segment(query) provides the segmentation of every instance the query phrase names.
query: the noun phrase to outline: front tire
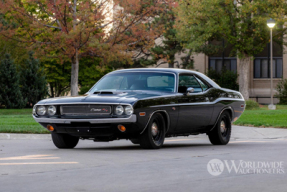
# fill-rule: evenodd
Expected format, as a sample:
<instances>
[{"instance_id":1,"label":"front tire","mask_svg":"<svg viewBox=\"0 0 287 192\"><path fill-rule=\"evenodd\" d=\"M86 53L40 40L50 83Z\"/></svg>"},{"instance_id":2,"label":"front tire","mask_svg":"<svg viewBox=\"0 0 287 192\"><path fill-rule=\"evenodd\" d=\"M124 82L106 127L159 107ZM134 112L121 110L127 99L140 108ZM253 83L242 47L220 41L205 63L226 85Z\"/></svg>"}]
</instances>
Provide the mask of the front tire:
<instances>
[{"instance_id":1,"label":"front tire","mask_svg":"<svg viewBox=\"0 0 287 192\"><path fill-rule=\"evenodd\" d=\"M229 141L231 136L231 127L232 129L230 114L226 111L224 111L221 115L216 125L213 130L208 134L210 142L214 145L224 145L228 144Z\"/></svg>"},{"instance_id":2,"label":"front tire","mask_svg":"<svg viewBox=\"0 0 287 192\"><path fill-rule=\"evenodd\" d=\"M73 148L77 145L79 141L79 137L75 137L67 134L62 134L53 132L51 133L53 142L56 147L60 149L69 149Z\"/></svg>"},{"instance_id":3,"label":"front tire","mask_svg":"<svg viewBox=\"0 0 287 192\"><path fill-rule=\"evenodd\" d=\"M145 149L157 149L161 148L164 142L165 136L166 125L163 116L159 113L157 113L153 115L146 129L143 134L141 134L139 139L140 143L140 146Z\"/></svg>"}]
</instances>

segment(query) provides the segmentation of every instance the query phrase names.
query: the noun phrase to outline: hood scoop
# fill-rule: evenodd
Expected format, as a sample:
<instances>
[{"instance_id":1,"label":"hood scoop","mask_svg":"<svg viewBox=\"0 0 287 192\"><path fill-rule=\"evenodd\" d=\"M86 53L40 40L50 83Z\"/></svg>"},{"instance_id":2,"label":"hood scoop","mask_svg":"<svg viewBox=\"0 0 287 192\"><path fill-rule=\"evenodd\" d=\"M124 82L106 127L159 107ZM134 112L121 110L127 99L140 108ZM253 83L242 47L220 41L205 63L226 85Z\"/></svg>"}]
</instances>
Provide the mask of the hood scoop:
<instances>
[{"instance_id":1,"label":"hood scoop","mask_svg":"<svg viewBox=\"0 0 287 192\"><path fill-rule=\"evenodd\" d=\"M113 92L105 91L96 91L98 92L94 92L94 94L115 94Z\"/></svg>"},{"instance_id":2,"label":"hood scoop","mask_svg":"<svg viewBox=\"0 0 287 192\"><path fill-rule=\"evenodd\" d=\"M92 94L105 95L124 95L128 93L124 92L119 92L105 91L97 91Z\"/></svg>"}]
</instances>

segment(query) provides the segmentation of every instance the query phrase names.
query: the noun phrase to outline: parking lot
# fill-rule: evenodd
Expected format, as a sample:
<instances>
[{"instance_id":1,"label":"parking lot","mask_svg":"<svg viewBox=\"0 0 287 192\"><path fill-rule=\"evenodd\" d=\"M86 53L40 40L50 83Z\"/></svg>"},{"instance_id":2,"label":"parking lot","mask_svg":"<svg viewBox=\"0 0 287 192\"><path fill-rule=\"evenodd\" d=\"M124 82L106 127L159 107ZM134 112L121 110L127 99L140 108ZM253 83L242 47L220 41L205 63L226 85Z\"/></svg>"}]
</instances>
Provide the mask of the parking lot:
<instances>
[{"instance_id":1,"label":"parking lot","mask_svg":"<svg viewBox=\"0 0 287 192\"><path fill-rule=\"evenodd\" d=\"M24 136L4 134L0 134L0 181L1 191L30 191L150 191L269 191L286 191L287 169L287 157L286 153L287 129L255 128L233 126L232 140L227 146L215 146L211 145L206 135L183 137L167 138L162 149L158 150L144 150L128 141L123 140L104 143L96 143L92 141L80 141L75 149L60 150L55 148L48 135L28 135ZM222 168L217 169L212 163L214 159L219 160L224 163ZM231 169L232 161L237 168L241 164L240 170ZM250 167L247 166L247 162L251 162ZM264 168L264 163L270 166Z\"/></svg>"}]
</instances>

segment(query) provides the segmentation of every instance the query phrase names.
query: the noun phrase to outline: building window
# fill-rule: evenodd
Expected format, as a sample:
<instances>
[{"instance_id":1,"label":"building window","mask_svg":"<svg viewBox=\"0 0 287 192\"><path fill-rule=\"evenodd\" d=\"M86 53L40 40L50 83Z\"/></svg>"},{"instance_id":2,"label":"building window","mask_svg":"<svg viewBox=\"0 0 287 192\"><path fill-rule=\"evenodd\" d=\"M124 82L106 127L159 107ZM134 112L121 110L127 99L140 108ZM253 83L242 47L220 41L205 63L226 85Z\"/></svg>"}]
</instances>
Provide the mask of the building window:
<instances>
[{"instance_id":1,"label":"building window","mask_svg":"<svg viewBox=\"0 0 287 192\"><path fill-rule=\"evenodd\" d=\"M260 58L256 57L254 61L254 78L270 78L270 64L269 66L270 60L269 62L268 58ZM276 57L274 58L273 59L273 78L282 78L283 76L283 66L282 57Z\"/></svg>"},{"instance_id":2,"label":"building window","mask_svg":"<svg viewBox=\"0 0 287 192\"><path fill-rule=\"evenodd\" d=\"M261 52L253 56L255 57L254 62L254 78L270 78L270 43L268 43ZM273 68L273 78L282 78L283 76L283 61L282 57L283 53L283 49L282 45L274 41L272 45L273 51L273 60L272 64Z\"/></svg>"},{"instance_id":3,"label":"building window","mask_svg":"<svg viewBox=\"0 0 287 192\"><path fill-rule=\"evenodd\" d=\"M221 72L224 67L227 71L228 70L235 72L237 71L237 60L236 58L224 57L225 58L219 57L209 57L209 69L212 69L218 72Z\"/></svg>"},{"instance_id":4,"label":"building window","mask_svg":"<svg viewBox=\"0 0 287 192\"><path fill-rule=\"evenodd\" d=\"M232 71L236 73L237 71L237 60L236 55L232 54L231 50L234 48L232 44L230 44L227 40L223 39L219 40L214 40L209 42L210 45L213 46L213 51L208 54L209 58L209 69L212 69L218 72L221 72L224 68L227 70Z\"/></svg>"}]
</instances>

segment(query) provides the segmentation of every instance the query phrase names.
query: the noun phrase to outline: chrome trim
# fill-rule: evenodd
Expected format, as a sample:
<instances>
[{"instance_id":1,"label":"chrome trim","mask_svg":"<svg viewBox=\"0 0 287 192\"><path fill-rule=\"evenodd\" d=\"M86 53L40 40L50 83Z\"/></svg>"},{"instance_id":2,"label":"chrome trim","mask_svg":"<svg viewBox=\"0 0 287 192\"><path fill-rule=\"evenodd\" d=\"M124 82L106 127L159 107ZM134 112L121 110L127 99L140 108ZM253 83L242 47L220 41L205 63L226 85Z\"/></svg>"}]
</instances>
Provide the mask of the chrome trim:
<instances>
[{"instance_id":1,"label":"chrome trim","mask_svg":"<svg viewBox=\"0 0 287 192\"><path fill-rule=\"evenodd\" d=\"M80 102L64 103L47 103L47 102L43 104L38 103L40 104L34 104L37 105L79 105L83 104L87 105L89 104L93 104L98 105L96 104L105 105L128 105L132 106L131 104L125 103L110 103L94 102Z\"/></svg>"},{"instance_id":2,"label":"chrome trim","mask_svg":"<svg viewBox=\"0 0 287 192\"><path fill-rule=\"evenodd\" d=\"M215 123L211 129L208 131L212 131L215 127L218 122L219 119L221 115L226 109L230 109L232 111L231 120L232 123L233 114L234 112L232 108L233 107L228 106L230 107L224 107L218 116Z\"/></svg>"},{"instance_id":3,"label":"chrome trim","mask_svg":"<svg viewBox=\"0 0 287 192\"><path fill-rule=\"evenodd\" d=\"M188 87L186 93L188 96L194 92L194 88L190 87Z\"/></svg>"},{"instance_id":4,"label":"chrome trim","mask_svg":"<svg viewBox=\"0 0 287 192\"><path fill-rule=\"evenodd\" d=\"M157 96L153 96L140 99L136 100L138 101L143 100L154 99L161 98L172 97L181 96L181 94L179 93L174 94L165 95Z\"/></svg>"},{"instance_id":5,"label":"chrome trim","mask_svg":"<svg viewBox=\"0 0 287 192\"><path fill-rule=\"evenodd\" d=\"M241 99L229 98L219 98L214 101L212 102L209 101L207 102L191 103L186 103L178 104L174 103L176 104L159 105L151 106L152 107L164 107L175 106L179 106L194 105L201 105L214 104L218 102L223 100L236 101L245 101Z\"/></svg>"},{"instance_id":6,"label":"chrome trim","mask_svg":"<svg viewBox=\"0 0 287 192\"><path fill-rule=\"evenodd\" d=\"M134 114L127 118L110 118L92 119L71 119L53 118L38 118L33 115L34 120L39 123L57 123L66 124L70 124L73 122L88 122L92 124L110 123L135 123L137 120L137 118L135 114Z\"/></svg>"},{"instance_id":7,"label":"chrome trim","mask_svg":"<svg viewBox=\"0 0 287 192\"><path fill-rule=\"evenodd\" d=\"M154 114L154 113L159 112L164 112L167 116L167 126L166 133L169 129L170 125L170 119L169 114L165 111L167 110L157 110L152 113L151 114L145 127L143 130L140 134L142 134L146 129L149 123L151 118Z\"/></svg>"}]
</instances>

